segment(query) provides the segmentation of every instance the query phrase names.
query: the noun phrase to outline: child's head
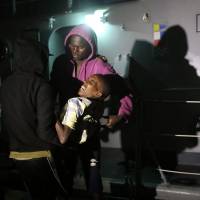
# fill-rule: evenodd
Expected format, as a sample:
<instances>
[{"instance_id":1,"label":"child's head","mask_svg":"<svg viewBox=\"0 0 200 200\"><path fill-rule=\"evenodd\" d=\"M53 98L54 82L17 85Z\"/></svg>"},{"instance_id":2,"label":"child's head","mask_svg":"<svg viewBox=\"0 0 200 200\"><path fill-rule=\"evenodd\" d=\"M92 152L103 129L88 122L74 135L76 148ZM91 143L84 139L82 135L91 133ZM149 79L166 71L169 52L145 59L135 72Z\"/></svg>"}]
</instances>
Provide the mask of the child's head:
<instances>
[{"instance_id":1,"label":"child's head","mask_svg":"<svg viewBox=\"0 0 200 200\"><path fill-rule=\"evenodd\" d=\"M108 82L104 76L105 75L97 74L91 76L85 81L81 87L78 92L79 96L88 98L93 99L97 99L102 100L106 98L109 94L110 92L110 88Z\"/></svg>"}]
</instances>

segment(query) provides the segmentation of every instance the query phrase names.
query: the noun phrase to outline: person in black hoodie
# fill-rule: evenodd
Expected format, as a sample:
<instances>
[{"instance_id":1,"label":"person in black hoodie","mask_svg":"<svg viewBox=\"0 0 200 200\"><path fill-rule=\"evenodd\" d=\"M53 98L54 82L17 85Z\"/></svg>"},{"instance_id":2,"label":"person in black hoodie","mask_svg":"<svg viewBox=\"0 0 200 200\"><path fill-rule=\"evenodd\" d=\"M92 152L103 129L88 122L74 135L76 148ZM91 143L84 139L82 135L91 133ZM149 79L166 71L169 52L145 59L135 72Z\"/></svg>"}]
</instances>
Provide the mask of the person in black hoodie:
<instances>
[{"instance_id":1,"label":"person in black hoodie","mask_svg":"<svg viewBox=\"0 0 200 200\"><path fill-rule=\"evenodd\" d=\"M9 139L9 148L10 152L9 157L13 160L25 183L26 188L29 193L32 200L54 200L63 187L57 174L52 154L54 147L60 146L55 129L54 105L52 95L51 88L44 76L45 74L45 60L47 61L48 51L46 55L41 43L34 41L20 38L16 40L14 47L14 69L11 75L3 82L1 90L1 101L3 117L3 126Z\"/></svg>"}]
</instances>

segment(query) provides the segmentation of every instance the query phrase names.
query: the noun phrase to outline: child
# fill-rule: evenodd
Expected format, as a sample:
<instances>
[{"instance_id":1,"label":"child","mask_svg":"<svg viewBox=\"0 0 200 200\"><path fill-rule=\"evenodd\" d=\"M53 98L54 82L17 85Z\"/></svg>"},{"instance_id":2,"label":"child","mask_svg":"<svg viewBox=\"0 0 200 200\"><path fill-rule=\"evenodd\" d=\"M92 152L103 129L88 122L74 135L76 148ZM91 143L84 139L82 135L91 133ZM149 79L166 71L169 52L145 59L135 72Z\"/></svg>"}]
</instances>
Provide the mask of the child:
<instances>
[{"instance_id":1,"label":"child","mask_svg":"<svg viewBox=\"0 0 200 200\"><path fill-rule=\"evenodd\" d=\"M87 138L92 136L95 131L95 129L98 125L98 121L101 116L103 112L103 102L106 97L108 97L110 89L108 84L104 76L104 75L97 74L89 77L84 83L81 87L78 92L79 97L72 98L68 100L68 102L65 106L65 112L61 124L58 120L55 127L60 141L63 145L68 140L69 136L72 132L78 132L82 134L74 135L73 141L81 144L86 142Z\"/></svg>"}]
</instances>

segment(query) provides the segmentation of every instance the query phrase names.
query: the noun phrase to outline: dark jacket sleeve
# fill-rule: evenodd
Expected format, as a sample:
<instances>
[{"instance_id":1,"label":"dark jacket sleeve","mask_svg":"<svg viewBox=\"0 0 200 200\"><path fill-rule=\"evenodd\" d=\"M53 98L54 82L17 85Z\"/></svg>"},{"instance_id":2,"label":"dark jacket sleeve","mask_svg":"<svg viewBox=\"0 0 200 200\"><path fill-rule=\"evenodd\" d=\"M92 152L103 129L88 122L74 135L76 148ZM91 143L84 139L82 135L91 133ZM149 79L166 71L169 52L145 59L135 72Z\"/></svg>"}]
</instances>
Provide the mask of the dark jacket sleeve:
<instances>
[{"instance_id":1,"label":"dark jacket sleeve","mask_svg":"<svg viewBox=\"0 0 200 200\"><path fill-rule=\"evenodd\" d=\"M39 137L43 140L51 144L59 144L59 143L55 129L54 125L55 125L54 107L54 103L53 98L51 87L46 83L41 86L40 87L37 93L37 98L36 102L37 102L36 108L37 114L37 132Z\"/></svg>"}]
</instances>

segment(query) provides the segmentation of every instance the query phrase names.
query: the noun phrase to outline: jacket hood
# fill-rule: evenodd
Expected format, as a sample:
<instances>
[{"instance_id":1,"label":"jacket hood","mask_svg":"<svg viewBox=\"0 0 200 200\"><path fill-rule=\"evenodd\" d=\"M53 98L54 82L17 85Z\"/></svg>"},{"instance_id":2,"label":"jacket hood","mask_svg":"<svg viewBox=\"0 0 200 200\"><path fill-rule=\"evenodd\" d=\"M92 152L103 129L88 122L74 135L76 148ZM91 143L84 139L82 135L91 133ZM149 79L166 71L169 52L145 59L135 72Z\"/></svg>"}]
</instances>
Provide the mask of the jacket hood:
<instances>
[{"instance_id":1,"label":"jacket hood","mask_svg":"<svg viewBox=\"0 0 200 200\"><path fill-rule=\"evenodd\" d=\"M14 64L13 66L15 71L27 72L31 73L35 73L40 75L44 75L45 70L48 58L48 52L41 43L37 42L37 41L22 39L17 39L14 45Z\"/></svg>"},{"instance_id":2,"label":"jacket hood","mask_svg":"<svg viewBox=\"0 0 200 200\"><path fill-rule=\"evenodd\" d=\"M77 35L83 38L88 42L90 46L92 51L91 52L91 53L87 59L88 60L89 60L94 57L97 53L97 37L94 31L88 26L84 24L82 24L77 26L76 26L73 28L71 30L66 36L64 42L65 47L68 48L68 46L69 38L74 35Z\"/></svg>"}]
</instances>

